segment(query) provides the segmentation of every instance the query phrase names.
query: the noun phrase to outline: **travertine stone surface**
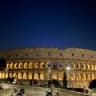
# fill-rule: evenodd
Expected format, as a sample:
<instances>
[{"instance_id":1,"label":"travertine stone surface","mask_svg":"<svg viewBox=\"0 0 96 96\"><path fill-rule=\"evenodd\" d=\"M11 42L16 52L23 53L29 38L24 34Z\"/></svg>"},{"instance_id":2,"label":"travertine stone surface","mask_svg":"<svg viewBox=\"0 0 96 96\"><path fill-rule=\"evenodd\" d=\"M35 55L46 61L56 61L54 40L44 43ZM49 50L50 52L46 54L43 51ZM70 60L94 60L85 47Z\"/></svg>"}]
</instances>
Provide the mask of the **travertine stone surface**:
<instances>
[{"instance_id":1,"label":"travertine stone surface","mask_svg":"<svg viewBox=\"0 0 96 96\"><path fill-rule=\"evenodd\" d=\"M14 77L19 80L23 81L26 80L26 81L35 79L41 82L44 81L51 79L55 79L57 80L62 84L63 79L64 75L64 71L66 71L67 78L68 82L68 86L71 87L84 87L82 88L88 87L89 84L91 80L96 79L96 51L86 49L76 48L68 48L64 49L52 48L17 48L15 49L5 50L0 52L0 57L2 57L6 59L7 60L7 64L6 67L7 73L5 72L1 72L0 75L1 76L0 79L4 79L8 77L8 76L13 77ZM51 72L50 74L48 67L48 63L51 67ZM70 67L70 70L66 70L67 67Z\"/></svg>"}]
</instances>

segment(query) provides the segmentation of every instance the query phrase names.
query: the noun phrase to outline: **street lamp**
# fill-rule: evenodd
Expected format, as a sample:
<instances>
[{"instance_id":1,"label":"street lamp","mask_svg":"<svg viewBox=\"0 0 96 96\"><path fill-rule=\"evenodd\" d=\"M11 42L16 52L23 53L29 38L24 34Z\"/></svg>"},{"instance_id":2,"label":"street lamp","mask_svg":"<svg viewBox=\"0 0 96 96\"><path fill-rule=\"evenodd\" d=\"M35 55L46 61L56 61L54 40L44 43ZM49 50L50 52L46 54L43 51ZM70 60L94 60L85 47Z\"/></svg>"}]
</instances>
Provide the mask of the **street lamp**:
<instances>
[{"instance_id":1,"label":"street lamp","mask_svg":"<svg viewBox=\"0 0 96 96\"><path fill-rule=\"evenodd\" d=\"M70 71L71 69L68 65L66 68L67 71Z\"/></svg>"},{"instance_id":2,"label":"street lamp","mask_svg":"<svg viewBox=\"0 0 96 96\"><path fill-rule=\"evenodd\" d=\"M70 72L71 68L72 67L68 66L66 68L66 72L68 78L68 72ZM68 88L68 84L67 82L67 86Z\"/></svg>"},{"instance_id":3,"label":"street lamp","mask_svg":"<svg viewBox=\"0 0 96 96\"><path fill-rule=\"evenodd\" d=\"M66 66L68 67L64 67L64 77L63 81L64 79L63 83L63 87L67 88L67 78L68 74L67 74L69 70L70 72L71 68L70 66Z\"/></svg>"},{"instance_id":4,"label":"street lamp","mask_svg":"<svg viewBox=\"0 0 96 96\"><path fill-rule=\"evenodd\" d=\"M66 70L68 73L71 69L72 71L72 69L69 65L68 67L67 65ZM73 89L73 91L76 86L76 77L75 75L75 80L73 81L75 81ZM73 71L74 71L75 70L73 70Z\"/></svg>"}]
</instances>

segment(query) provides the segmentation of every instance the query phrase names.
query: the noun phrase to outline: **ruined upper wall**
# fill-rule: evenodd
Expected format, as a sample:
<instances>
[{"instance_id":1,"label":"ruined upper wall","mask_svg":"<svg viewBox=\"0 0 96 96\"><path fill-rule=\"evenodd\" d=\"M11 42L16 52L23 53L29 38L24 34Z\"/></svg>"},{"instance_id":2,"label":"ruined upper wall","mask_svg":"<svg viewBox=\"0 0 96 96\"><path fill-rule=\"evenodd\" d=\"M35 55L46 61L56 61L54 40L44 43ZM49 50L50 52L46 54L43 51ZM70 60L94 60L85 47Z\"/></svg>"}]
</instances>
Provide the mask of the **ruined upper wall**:
<instances>
[{"instance_id":1,"label":"ruined upper wall","mask_svg":"<svg viewBox=\"0 0 96 96\"><path fill-rule=\"evenodd\" d=\"M89 60L96 60L96 51L89 50L87 49L73 48L67 48L63 50L61 50L57 48L19 48L15 49L7 50L3 52L2 51L0 55L7 59L38 59L42 58L40 59L44 58L47 59L45 58L60 59L67 59L65 58L70 59L74 59Z\"/></svg>"},{"instance_id":2,"label":"ruined upper wall","mask_svg":"<svg viewBox=\"0 0 96 96\"><path fill-rule=\"evenodd\" d=\"M68 48L65 50L63 50L64 56L66 58L75 59L88 60L96 60L96 51L86 49L74 48Z\"/></svg>"}]
</instances>

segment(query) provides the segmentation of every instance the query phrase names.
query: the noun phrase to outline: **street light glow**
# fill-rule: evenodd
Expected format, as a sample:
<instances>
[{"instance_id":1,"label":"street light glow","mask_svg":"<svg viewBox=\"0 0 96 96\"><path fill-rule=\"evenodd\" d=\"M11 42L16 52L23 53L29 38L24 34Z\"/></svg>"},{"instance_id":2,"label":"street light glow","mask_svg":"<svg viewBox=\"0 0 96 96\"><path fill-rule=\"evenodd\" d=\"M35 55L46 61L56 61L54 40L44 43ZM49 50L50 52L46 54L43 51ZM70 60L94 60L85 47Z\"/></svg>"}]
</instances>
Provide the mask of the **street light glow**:
<instances>
[{"instance_id":1,"label":"street light glow","mask_svg":"<svg viewBox=\"0 0 96 96\"><path fill-rule=\"evenodd\" d=\"M66 70L70 70L72 69L68 66L67 65Z\"/></svg>"}]
</instances>

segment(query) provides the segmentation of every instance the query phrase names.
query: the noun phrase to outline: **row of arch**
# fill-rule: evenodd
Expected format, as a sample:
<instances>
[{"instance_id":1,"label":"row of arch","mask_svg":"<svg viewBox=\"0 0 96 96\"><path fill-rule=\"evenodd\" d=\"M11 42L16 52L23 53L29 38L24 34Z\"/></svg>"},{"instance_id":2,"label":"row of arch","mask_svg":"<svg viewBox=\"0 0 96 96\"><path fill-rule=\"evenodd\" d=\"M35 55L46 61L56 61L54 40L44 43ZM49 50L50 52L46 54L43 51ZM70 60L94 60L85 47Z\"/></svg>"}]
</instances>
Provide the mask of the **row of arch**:
<instances>
[{"instance_id":1,"label":"row of arch","mask_svg":"<svg viewBox=\"0 0 96 96\"><path fill-rule=\"evenodd\" d=\"M13 72L8 73L4 72L0 72L0 79L5 79L9 77L14 77L18 80L50 80L50 74L43 72L38 72L40 73L36 72L34 73L30 72L29 73L27 72L17 72L19 73ZM69 73L68 72L67 77L68 82L72 82L71 83L67 85L74 87L79 87L79 88L83 86L85 84L83 83L84 81L88 82L86 81L90 82L92 80L96 79L96 74L94 73ZM51 79L54 79L62 81L64 76L63 72L58 72L60 73L56 72L58 73L55 72L51 74ZM83 85L80 85L79 82L82 82Z\"/></svg>"},{"instance_id":2,"label":"row of arch","mask_svg":"<svg viewBox=\"0 0 96 96\"><path fill-rule=\"evenodd\" d=\"M12 63L7 63L7 64L6 68L9 69L33 69L33 68L37 69L42 68L40 69L45 69L46 67L44 63L31 63L33 62L27 63L28 62L23 63L21 62L19 63L15 62L17 63L10 62Z\"/></svg>"},{"instance_id":3,"label":"row of arch","mask_svg":"<svg viewBox=\"0 0 96 96\"><path fill-rule=\"evenodd\" d=\"M48 73L42 72L38 73L38 72L33 73L29 72L30 73L25 72L21 72L15 73L17 72L11 73L12 72L8 73L0 72L0 79L4 79L10 77L10 78L15 77L16 79L23 80L33 80L31 79L38 80L49 80L50 79L50 75ZM62 80L63 80L63 73L58 73L58 76L57 73L56 72L52 74L51 79Z\"/></svg>"},{"instance_id":4,"label":"row of arch","mask_svg":"<svg viewBox=\"0 0 96 96\"><path fill-rule=\"evenodd\" d=\"M71 80L80 81L84 81L87 80L85 81L89 80L88 81L96 79L96 74L94 73L72 73L68 75L68 80L70 81Z\"/></svg>"},{"instance_id":5,"label":"row of arch","mask_svg":"<svg viewBox=\"0 0 96 96\"><path fill-rule=\"evenodd\" d=\"M78 63L76 64L74 64L74 69L78 69L85 70L90 70L95 71L96 69L96 64L88 64L82 63L84 64L80 63L82 64Z\"/></svg>"},{"instance_id":6,"label":"row of arch","mask_svg":"<svg viewBox=\"0 0 96 96\"><path fill-rule=\"evenodd\" d=\"M31 79L42 80L50 79L50 75L51 77L51 79L62 80L63 80L63 76L64 76L63 72L55 72L53 73L52 71L51 76L49 73L41 72L37 72L33 73L29 72L30 73L26 72L17 72L19 73L13 72L14 73L10 72L12 73L0 72L0 79L4 78L2 79L9 77L14 77L18 79L22 79L20 80L25 79L26 80L30 79L31 81ZM95 79L96 79L96 74L94 73L68 73L67 76L67 80L70 81L82 81L87 80L85 81L89 80L88 81Z\"/></svg>"},{"instance_id":7,"label":"row of arch","mask_svg":"<svg viewBox=\"0 0 96 96\"><path fill-rule=\"evenodd\" d=\"M14 62L16 63L10 62L12 63L7 63L7 64L6 68L9 69L46 69L48 66L48 61L47 63L41 62L43 63L39 63L37 62L38 63L28 62L30 63L26 62L25 63L19 62L20 63ZM70 63L72 64L68 64L69 67L70 65L72 69L83 70L89 70L96 71L96 64L88 64L82 63L84 64L80 63ZM54 67L54 64L50 64L51 66L51 68L56 68L61 69L63 68L65 64L57 64L59 63L55 64L57 66ZM67 64L66 63L66 65L67 65Z\"/></svg>"}]
</instances>

